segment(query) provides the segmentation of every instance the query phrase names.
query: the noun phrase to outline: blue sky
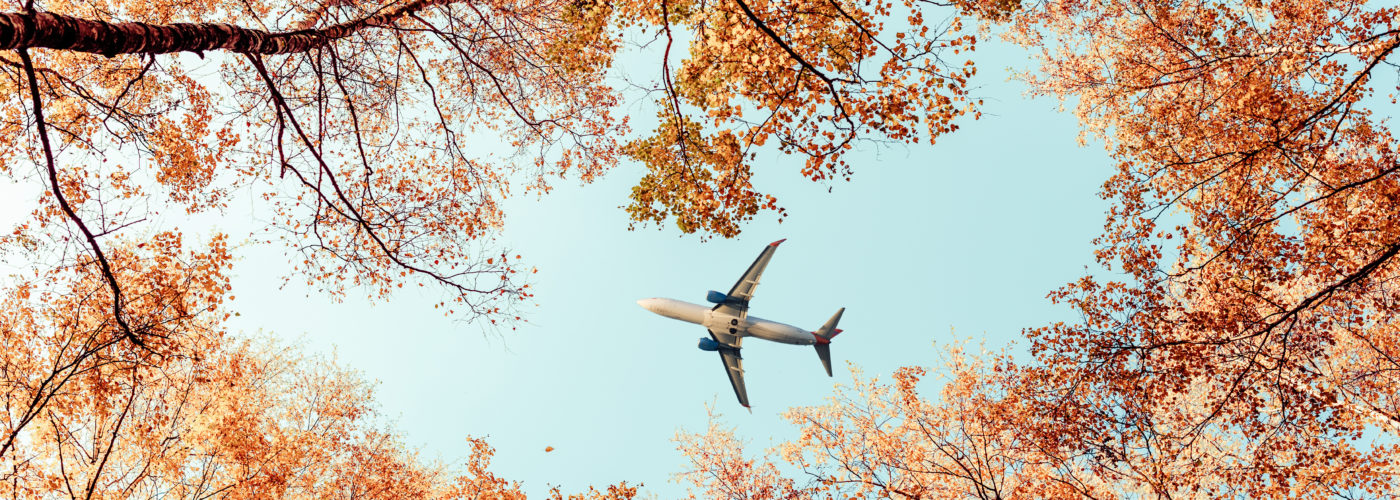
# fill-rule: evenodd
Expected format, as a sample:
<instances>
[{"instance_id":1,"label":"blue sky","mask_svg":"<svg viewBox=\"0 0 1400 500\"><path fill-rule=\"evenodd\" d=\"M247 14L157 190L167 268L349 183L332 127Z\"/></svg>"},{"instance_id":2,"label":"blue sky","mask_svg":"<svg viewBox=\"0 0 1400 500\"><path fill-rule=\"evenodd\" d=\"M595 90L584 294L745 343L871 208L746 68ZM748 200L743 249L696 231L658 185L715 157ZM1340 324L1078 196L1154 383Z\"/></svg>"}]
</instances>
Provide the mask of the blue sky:
<instances>
[{"instance_id":1,"label":"blue sky","mask_svg":"<svg viewBox=\"0 0 1400 500\"><path fill-rule=\"evenodd\" d=\"M710 402L755 452L793 436L795 430L778 417L788 407L823 403L835 384L850 382L847 361L882 379L900 365L937 365L935 342L950 340L950 332L997 347L1019 338L1022 328L1073 318L1067 308L1051 306L1044 295L1092 266L1090 241L1102 226L1105 204L1094 194L1112 166L1100 145L1077 146L1077 121L1050 99L1029 99L1005 68L1027 66L1023 52L990 40L977 51L985 116L933 145L866 148L854 155L855 178L829 186L805 181L798 173L800 158L760 154L754 184L778 196L790 215L781 225L769 214L748 225L739 239L702 241L669 227L629 231L624 206L629 189L642 174L640 167L626 164L590 186L562 185L544 198L525 197L509 201L502 243L541 271L534 277L538 306L527 309L529 324L503 337L484 336L478 327L457 323L432 309L432 297L401 293L389 303L371 306L356 299L335 305L296 286L276 289L282 256L254 249L235 270L239 328L267 330L285 338L302 335L310 352L335 352L343 364L378 382L379 402L412 445L423 447L425 455L460 461L466 435L485 436L498 451L492 468L502 476L524 481L528 493L541 494L554 484L571 491L622 481L646 483L645 490L661 498L681 497L686 487L670 480L685 464L671 439L679 429L702 430ZM788 238L775 255L752 302L751 314L814 329L840 307L846 307L842 334L833 345L837 376L826 378L813 349L754 341L744 344L751 415L737 405L715 354L695 348L704 329L654 315L634 304L638 298L662 296L702 303L707 289L727 290L767 242Z\"/></svg>"},{"instance_id":2,"label":"blue sky","mask_svg":"<svg viewBox=\"0 0 1400 500\"><path fill-rule=\"evenodd\" d=\"M492 469L538 495L554 484L573 491L626 480L663 499L682 496L686 486L669 481L685 464L671 439L679 429L702 430L711 403L755 452L793 436L795 430L777 416L788 407L823 403L835 384L848 382L847 361L882 379L900 365L937 365L935 342L949 341L951 332L998 347L1019 338L1022 328L1073 318L1068 308L1052 306L1044 295L1092 266L1090 239L1100 230L1106 205L1094 195L1113 165L1099 145L1077 146L1077 122L1051 99L1030 100L1005 69L1026 67L1025 53L991 39L976 52L985 116L933 145L864 148L854 156L855 178L829 186L802 179L799 158L761 153L755 175L755 186L778 196L790 215L780 225L770 213L747 225L741 238L703 241L668 227L629 231L624 206L629 189L642 174L639 165L624 165L590 186L565 183L544 198L523 197L507 203L507 228L499 241L541 271L534 278L538 306L527 308L528 325L502 337L487 336L432 309L433 296L406 292L376 306L357 299L335 304L295 284L279 289L285 260L280 247L249 248L234 269L237 318L231 327L303 341L308 352L337 358L377 383L381 409L425 456L460 462L466 435L485 436L498 451ZM695 348L704 329L654 315L634 304L638 298L661 296L702 303L707 289L726 290L768 242L788 238L772 260L751 304L753 315L814 329L840 307L847 307L833 351L836 377L827 379L812 348L749 341L744 351L752 415L737 406L716 354ZM0 185L5 227L28 207L15 207L14 187ZM630 108L650 117L649 107ZM234 208L230 220L245 215Z\"/></svg>"}]
</instances>

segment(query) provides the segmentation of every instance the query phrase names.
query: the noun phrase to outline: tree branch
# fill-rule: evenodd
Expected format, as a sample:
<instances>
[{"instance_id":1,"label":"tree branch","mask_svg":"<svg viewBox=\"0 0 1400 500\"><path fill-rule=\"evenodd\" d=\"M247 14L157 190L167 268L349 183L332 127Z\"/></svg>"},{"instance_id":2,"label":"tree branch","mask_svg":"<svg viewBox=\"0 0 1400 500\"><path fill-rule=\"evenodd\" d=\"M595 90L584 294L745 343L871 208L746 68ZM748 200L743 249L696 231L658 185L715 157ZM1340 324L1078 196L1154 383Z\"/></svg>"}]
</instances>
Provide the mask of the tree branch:
<instances>
[{"instance_id":1,"label":"tree branch","mask_svg":"<svg viewBox=\"0 0 1400 500\"><path fill-rule=\"evenodd\" d=\"M25 48L17 51L23 64L28 81L38 134L44 151L50 187L60 207L69 219L75 223L83 234L94 254L102 273L112 292L113 298L113 317L121 328L123 334L136 345L144 349L150 350L131 328L123 315L123 300L120 286L103 251L94 234L72 208L63 192L61 184L57 176L54 157L48 135L36 76L32 62Z\"/></svg>"},{"instance_id":2,"label":"tree branch","mask_svg":"<svg viewBox=\"0 0 1400 500\"><path fill-rule=\"evenodd\" d=\"M280 54L305 52L353 34L365 28L388 26L402 18L432 5L449 3L454 0L414 0L402 5L351 21L319 29L307 29L285 32L272 32L221 23L187 23L157 24L133 22L108 22L45 12L21 13L0 13L0 51L27 48L46 48L108 55L139 53L148 54L218 50L254 54Z\"/></svg>"}]
</instances>

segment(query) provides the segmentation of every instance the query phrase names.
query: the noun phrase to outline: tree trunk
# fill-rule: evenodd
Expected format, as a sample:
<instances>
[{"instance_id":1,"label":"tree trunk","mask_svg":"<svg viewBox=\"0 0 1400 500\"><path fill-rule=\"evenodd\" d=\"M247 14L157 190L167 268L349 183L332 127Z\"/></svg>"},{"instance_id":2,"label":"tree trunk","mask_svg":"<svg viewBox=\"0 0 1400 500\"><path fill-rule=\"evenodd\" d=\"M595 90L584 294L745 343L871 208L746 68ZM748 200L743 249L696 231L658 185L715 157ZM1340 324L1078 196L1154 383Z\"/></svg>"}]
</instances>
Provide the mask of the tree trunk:
<instances>
[{"instance_id":1,"label":"tree trunk","mask_svg":"<svg viewBox=\"0 0 1400 500\"><path fill-rule=\"evenodd\" d=\"M239 53L276 54L305 52L368 27L388 26L403 17L433 4L450 3L451 0L415 0L371 16L324 28L282 32L271 32L219 23L175 23L164 25L133 22L107 22L44 12L28 13L0 13L0 51L27 48L44 48L102 54L110 56L118 54L150 54L223 50Z\"/></svg>"}]
</instances>

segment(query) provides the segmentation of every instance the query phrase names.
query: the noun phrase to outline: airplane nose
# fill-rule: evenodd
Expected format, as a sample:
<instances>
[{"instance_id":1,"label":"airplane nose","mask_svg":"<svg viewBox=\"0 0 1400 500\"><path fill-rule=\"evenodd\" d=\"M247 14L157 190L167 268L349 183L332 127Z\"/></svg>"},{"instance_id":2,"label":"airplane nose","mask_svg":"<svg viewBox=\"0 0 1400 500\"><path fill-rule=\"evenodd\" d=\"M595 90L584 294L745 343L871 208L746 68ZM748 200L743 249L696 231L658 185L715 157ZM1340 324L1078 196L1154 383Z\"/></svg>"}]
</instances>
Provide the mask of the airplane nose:
<instances>
[{"instance_id":1,"label":"airplane nose","mask_svg":"<svg viewBox=\"0 0 1400 500\"><path fill-rule=\"evenodd\" d=\"M656 312L657 303L657 299L653 298L645 298L637 301L638 305L652 312Z\"/></svg>"}]
</instances>

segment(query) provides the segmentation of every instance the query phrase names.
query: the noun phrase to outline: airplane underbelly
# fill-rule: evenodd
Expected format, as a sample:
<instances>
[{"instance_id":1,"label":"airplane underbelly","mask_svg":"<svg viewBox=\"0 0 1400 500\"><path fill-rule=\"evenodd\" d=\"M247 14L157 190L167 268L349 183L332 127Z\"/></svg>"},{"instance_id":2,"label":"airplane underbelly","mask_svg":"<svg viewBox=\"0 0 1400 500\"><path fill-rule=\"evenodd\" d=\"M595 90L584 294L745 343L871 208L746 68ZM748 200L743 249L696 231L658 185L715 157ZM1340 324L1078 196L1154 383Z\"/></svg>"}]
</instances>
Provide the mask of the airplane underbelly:
<instances>
[{"instance_id":1,"label":"airplane underbelly","mask_svg":"<svg viewBox=\"0 0 1400 500\"><path fill-rule=\"evenodd\" d=\"M790 325L750 317L750 323L747 328L747 333L751 336L775 342L798 345L809 345L814 343L814 337L810 332Z\"/></svg>"},{"instance_id":2,"label":"airplane underbelly","mask_svg":"<svg viewBox=\"0 0 1400 500\"><path fill-rule=\"evenodd\" d=\"M747 336L745 329L745 324L737 317L731 315L707 311L702 324L713 332L725 332L736 337L742 337Z\"/></svg>"}]
</instances>

